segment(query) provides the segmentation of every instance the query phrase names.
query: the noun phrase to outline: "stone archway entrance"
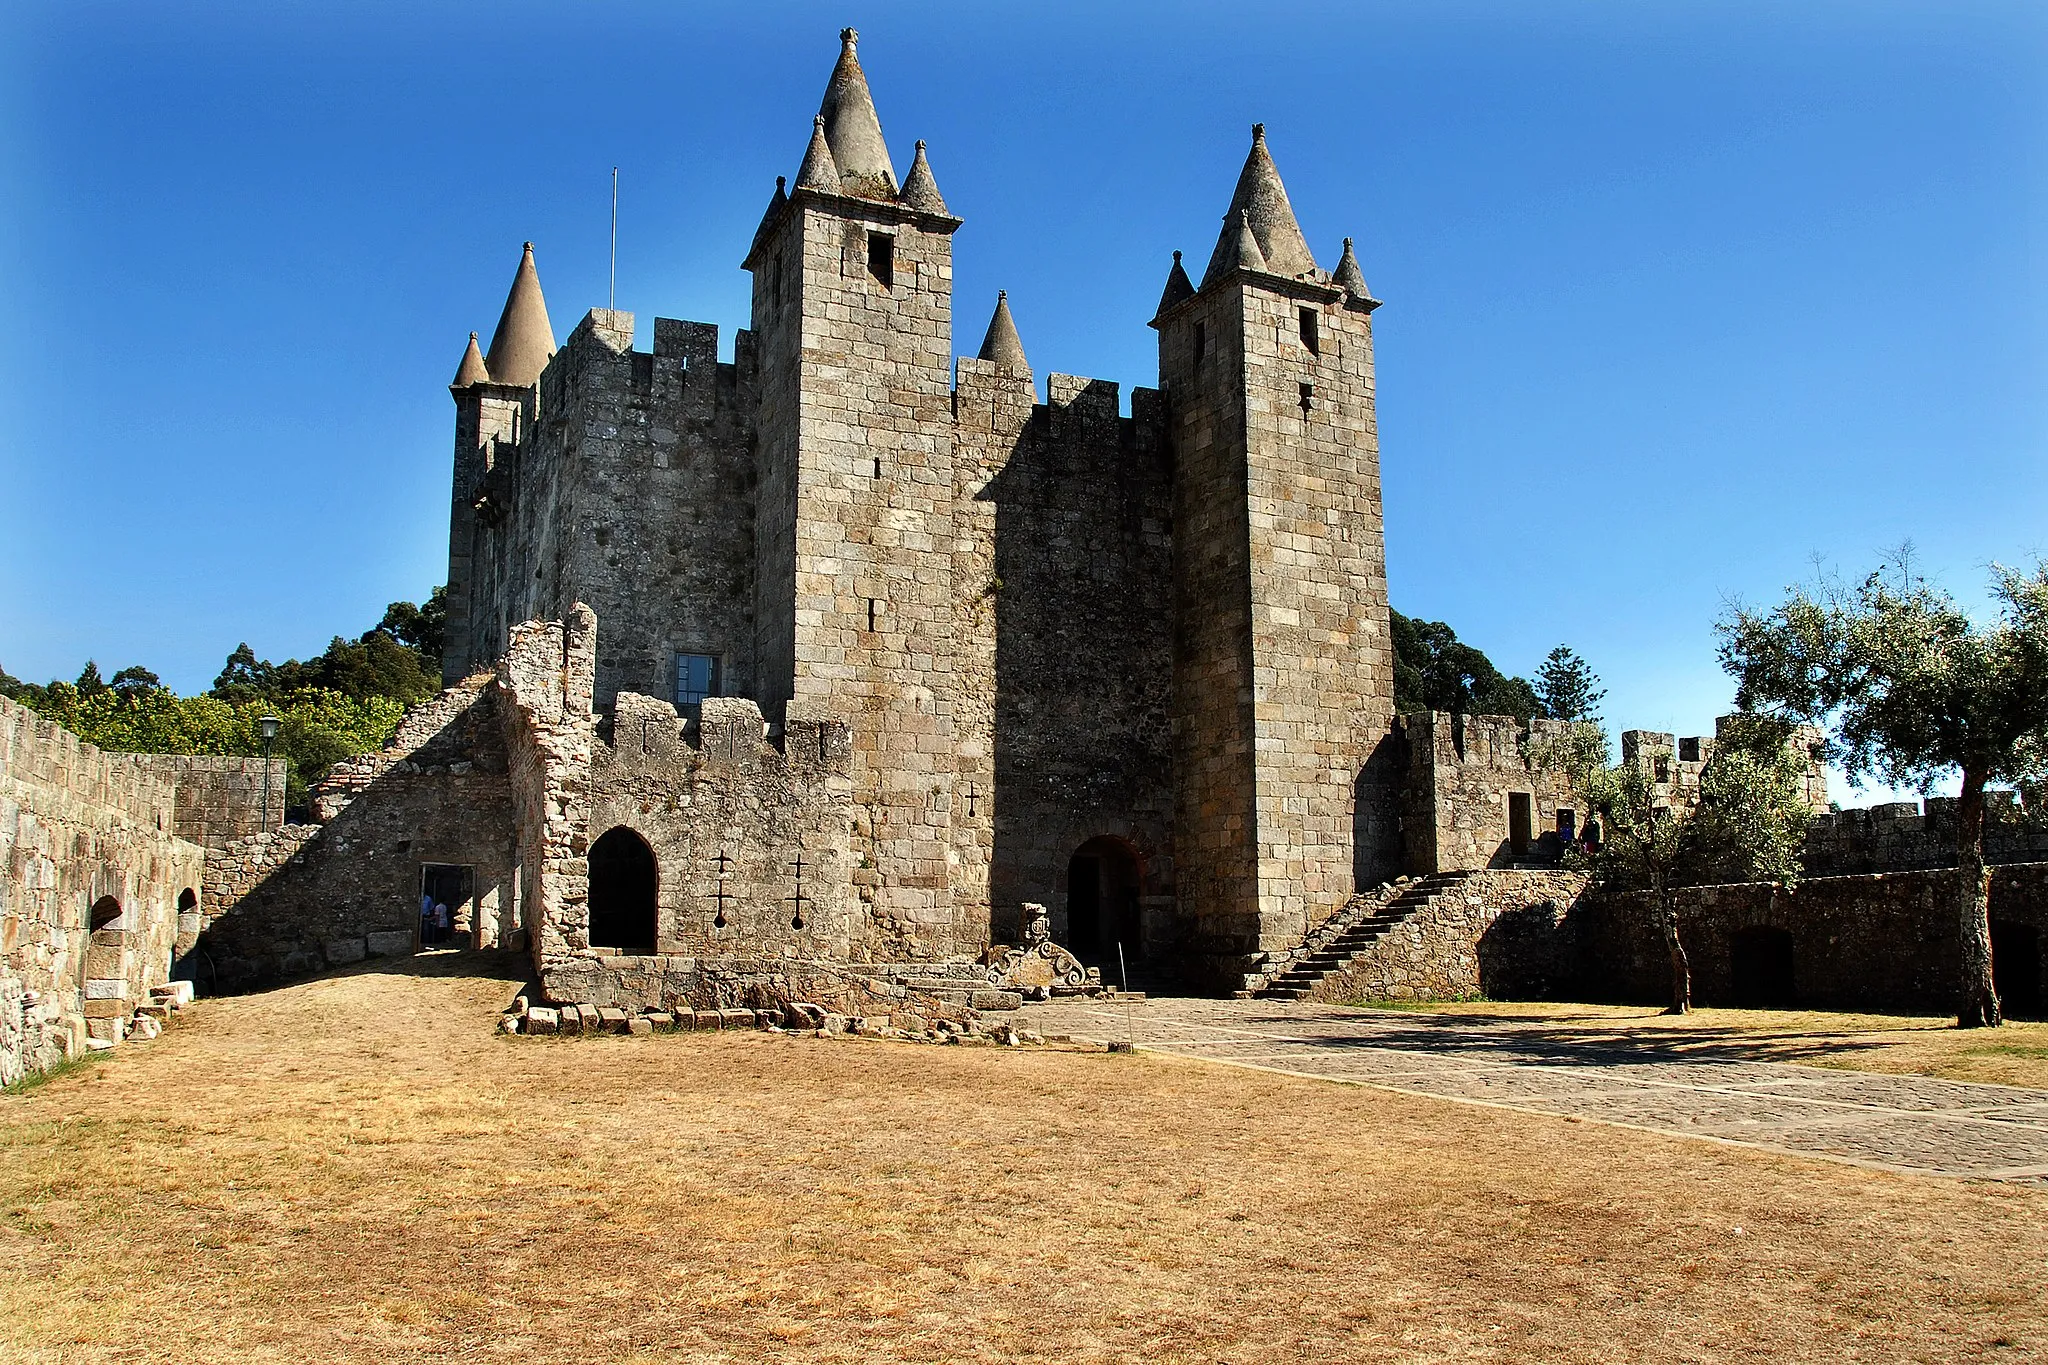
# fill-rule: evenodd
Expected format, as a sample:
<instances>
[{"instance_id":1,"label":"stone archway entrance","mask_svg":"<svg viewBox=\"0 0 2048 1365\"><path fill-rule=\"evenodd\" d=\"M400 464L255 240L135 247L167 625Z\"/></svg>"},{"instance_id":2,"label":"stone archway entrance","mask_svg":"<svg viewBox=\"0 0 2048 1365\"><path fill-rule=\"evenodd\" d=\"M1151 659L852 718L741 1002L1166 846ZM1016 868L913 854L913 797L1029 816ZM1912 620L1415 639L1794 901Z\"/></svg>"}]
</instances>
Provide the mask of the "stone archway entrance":
<instances>
[{"instance_id":1,"label":"stone archway entrance","mask_svg":"<svg viewBox=\"0 0 2048 1365\"><path fill-rule=\"evenodd\" d=\"M1129 963L1135 965L1145 958L1141 903L1143 870L1135 850L1124 839L1101 835L1082 844L1070 858L1067 871L1066 934L1063 943L1085 964L1104 969L1105 980L1115 980L1119 944Z\"/></svg>"},{"instance_id":2,"label":"stone archway entrance","mask_svg":"<svg viewBox=\"0 0 2048 1365\"><path fill-rule=\"evenodd\" d=\"M592 947L607 949L620 956L652 956L656 951L658 920L658 870L654 852L639 834L623 825L607 831L591 846L588 856L589 882L589 939Z\"/></svg>"}]
</instances>

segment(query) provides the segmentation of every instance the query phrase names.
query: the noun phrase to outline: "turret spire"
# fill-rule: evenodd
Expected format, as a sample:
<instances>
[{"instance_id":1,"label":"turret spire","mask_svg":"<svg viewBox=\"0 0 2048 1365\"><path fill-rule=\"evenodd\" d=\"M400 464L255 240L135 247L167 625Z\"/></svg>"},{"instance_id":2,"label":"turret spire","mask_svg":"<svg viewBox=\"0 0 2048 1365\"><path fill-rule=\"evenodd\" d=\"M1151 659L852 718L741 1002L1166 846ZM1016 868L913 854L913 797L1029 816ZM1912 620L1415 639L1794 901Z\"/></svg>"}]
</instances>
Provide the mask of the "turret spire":
<instances>
[{"instance_id":1,"label":"turret spire","mask_svg":"<svg viewBox=\"0 0 2048 1365\"><path fill-rule=\"evenodd\" d=\"M490 383L490 376L478 343L478 333L471 331L465 352L451 388L459 391L480 383Z\"/></svg>"},{"instance_id":2,"label":"turret spire","mask_svg":"<svg viewBox=\"0 0 2048 1365\"><path fill-rule=\"evenodd\" d=\"M536 383L556 347L535 266L532 242L527 242L485 362L491 382L525 388Z\"/></svg>"},{"instance_id":3,"label":"turret spire","mask_svg":"<svg viewBox=\"0 0 2048 1365\"><path fill-rule=\"evenodd\" d=\"M906 206L927 213L948 214L947 207L938 190L926 156L926 143L920 139L915 145L915 158L899 196L899 201Z\"/></svg>"},{"instance_id":4,"label":"turret spire","mask_svg":"<svg viewBox=\"0 0 2048 1365\"><path fill-rule=\"evenodd\" d=\"M999 291L995 310L978 354L980 360L992 362L1000 369L1028 380L1033 377L1007 301L1006 291Z\"/></svg>"},{"instance_id":5,"label":"turret spire","mask_svg":"<svg viewBox=\"0 0 2048 1365\"><path fill-rule=\"evenodd\" d=\"M813 132L795 181L795 189L820 191L837 194L841 192L841 177L827 138L825 115L815 116Z\"/></svg>"},{"instance_id":6,"label":"turret spire","mask_svg":"<svg viewBox=\"0 0 2048 1365\"><path fill-rule=\"evenodd\" d=\"M1242 254L1237 238L1241 218L1248 223L1264 262L1261 268L1270 273L1296 278L1314 274L1317 268L1296 220L1283 185L1266 146L1264 124L1254 124L1252 146L1237 183L1217 245L1203 282L1205 287L1234 266Z\"/></svg>"},{"instance_id":7,"label":"turret spire","mask_svg":"<svg viewBox=\"0 0 2048 1365\"><path fill-rule=\"evenodd\" d=\"M1371 295L1353 248L1353 240L1348 237L1343 240L1343 248L1339 263L1331 278L1331 284L1343 289L1352 301L1377 304Z\"/></svg>"},{"instance_id":8,"label":"turret spire","mask_svg":"<svg viewBox=\"0 0 2048 1365\"><path fill-rule=\"evenodd\" d=\"M1212 262L1210 276L1218 274L1216 261L1222 261L1224 270L1238 268L1268 272L1270 265L1264 255L1251 220L1249 211L1241 211L1238 216L1236 240L1229 257L1222 256L1222 242L1216 260Z\"/></svg>"},{"instance_id":9,"label":"turret spire","mask_svg":"<svg viewBox=\"0 0 2048 1365\"><path fill-rule=\"evenodd\" d=\"M870 197L890 197L896 192L896 179L868 84L854 51L859 36L854 28L841 30L842 51L830 79L820 110L829 146L844 183L842 192Z\"/></svg>"},{"instance_id":10,"label":"turret spire","mask_svg":"<svg viewBox=\"0 0 2048 1365\"><path fill-rule=\"evenodd\" d=\"M1161 315L1188 298L1194 296L1195 290L1183 266L1181 251L1175 250L1173 254L1174 262L1159 303L1155 316Z\"/></svg>"}]
</instances>

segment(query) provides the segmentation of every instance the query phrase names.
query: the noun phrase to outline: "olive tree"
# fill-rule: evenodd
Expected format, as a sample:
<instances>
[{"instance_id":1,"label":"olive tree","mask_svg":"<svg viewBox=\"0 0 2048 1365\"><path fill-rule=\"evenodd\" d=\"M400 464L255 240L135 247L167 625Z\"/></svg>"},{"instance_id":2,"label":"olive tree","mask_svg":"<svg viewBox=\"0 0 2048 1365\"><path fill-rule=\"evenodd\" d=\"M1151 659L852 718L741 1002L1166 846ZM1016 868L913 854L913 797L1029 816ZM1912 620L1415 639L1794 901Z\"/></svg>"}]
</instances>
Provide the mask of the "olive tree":
<instances>
[{"instance_id":1,"label":"olive tree","mask_svg":"<svg viewBox=\"0 0 2048 1365\"><path fill-rule=\"evenodd\" d=\"M1957 912L1961 973L1957 1023L1964 1027L1997 1025L2002 1015L1993 982L1983 838L1987 784L2032 784L2048 773L2048 563L2039 562L2029 571L1993 566L1994 618L1979 624L1948 595L1912 572L1909 546L1856 586L1828 576L1789 590L1783 603L1766 612L1736 606L1718 625L1721 663L1738 681L1738 703L1775 715L1825 725L1832 731L1832 753L1854 782L1868 777L1927 793L1944 778L1957 777Z\"/></svg>"},{"instance_id":2,"label":"olive tree","mask_svg":"<svg viewBox=\"0 0 2048 1365\"><path fill-rule=\"evenodd\" d=\"M1607 881L1643 888L1651 895L1671 965L1670 1014L1688 1014L1692 1005L1690 964L1679 932L1677 893L1686 886L1761 879L1792 885L1800 874L1799 854L1811 816L1804 789L1805 763L1792 726L1766 716L1727 716L1702 765L1696 794L1677 791L1668 771L1660 775L1657 755L1637 753L1610 765L1605 734L1593 723L1574 723L1532 741L1528 758L1532 766L1561 769L1602 822L1602 840L1592 859L1594 872Z\"/></svg>"}]
</instances>

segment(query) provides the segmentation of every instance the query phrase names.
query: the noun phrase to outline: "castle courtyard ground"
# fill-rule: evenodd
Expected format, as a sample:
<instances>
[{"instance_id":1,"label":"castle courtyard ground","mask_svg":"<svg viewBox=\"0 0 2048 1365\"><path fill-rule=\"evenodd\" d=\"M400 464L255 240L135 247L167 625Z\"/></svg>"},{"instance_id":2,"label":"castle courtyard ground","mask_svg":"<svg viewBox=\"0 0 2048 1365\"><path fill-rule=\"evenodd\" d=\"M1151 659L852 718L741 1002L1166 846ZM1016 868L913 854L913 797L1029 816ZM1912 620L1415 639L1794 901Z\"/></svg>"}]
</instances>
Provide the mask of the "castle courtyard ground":
<instances>
[{"instance_id":1,"label":"castle courtyard ground","mask_svg":"<svg viewBox=\"0 0 2048 1365\"><path fill-rule=\"evenodd\" d=\"M1873 1083L1886 1077L1752 1060L1727 1039L1687 1061L1645 1051L1597 1012L1505 1024L1464 1006L1446 1016L1165 1000L1134 1009L1131 1028L1169 1051L968 1048L743 1034L527 1040L494 1034L495 1016L524 978L516 964L448 954L397 971L341 973L262 995L200 1002L170 1032L0 1102L0 1361L649 1361L1884 1360L2029 1360L2048 1354L2048 1191L2031 1183L1913 1175L1545 1113L1305 1077L1296 1039L1325 1038L1322 1056L1422 1053L1450 1064L1562 1072L1574 1046L1594 1078L1629 1066L1754 1067ZM1716 1105L1741 1086L1669 1087ZM1251 1046L1217 1046L1230 1031L1256 1031Z\"/></svg>"}]
</instances>

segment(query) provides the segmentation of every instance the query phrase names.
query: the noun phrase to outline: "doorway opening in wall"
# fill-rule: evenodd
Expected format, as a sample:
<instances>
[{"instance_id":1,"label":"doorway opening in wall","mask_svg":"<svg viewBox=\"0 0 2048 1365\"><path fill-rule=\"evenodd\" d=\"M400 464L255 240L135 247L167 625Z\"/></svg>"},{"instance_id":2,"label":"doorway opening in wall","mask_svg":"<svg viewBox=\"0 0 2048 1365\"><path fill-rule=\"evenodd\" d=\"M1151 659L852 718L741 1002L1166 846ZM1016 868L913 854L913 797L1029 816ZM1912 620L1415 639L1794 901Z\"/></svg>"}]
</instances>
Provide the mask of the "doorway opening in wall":
<instances>
[{"instance_id":1,"label":"doorway opening in wall","mask_svg":"<svg viewBox=\"0 0 2048 1365\"><path fill-rule=\"evenodd\" d=\"M1145 956L1141 910L1142 869L1134 848L1120 838L1101 835L1082 844L1070 859L1067 871L1067 932L1064 945L1085 963L1102 969L1105 981L1119 983L1118 945L1134 972Z\"/></svg>"},{"instance_id":2,"label":"doorway opening in wall","mask_svg":"<svg viewBox=\"0 0 2048 1365\"><path fill-rule=\"evenodd\" d=\"M1753 925L1736 931L1731 944L1730 981L1731 1002L1738 1007L1761 1008L1792 1008L1796 1002L1794 941L1789 930L1777 926Z\"/></svg>"},{"instance_id":3,"label":"doorway opening in wall","mask_svg":"<svg viewBox=\"0 0 2048 1365\"><path fill-rule=\"evenodd\" d=\"M1517 856L1525 855L1529 850L1533 837L1533 811L1531 793L1511 792L1507 794L1508 812L1509 840L1511 852Z\"/></svg>"},{"instance_id":4,"label":"doorway opening in wall","mask_svg":"<svg viewBox=\"0 0 2048 1365\"><path fill-rule=\"evenodd\" d=\"M465 865L426 863L421 868L420 924L418 946L422 948L466 947L471 920L473 869Z\"/></svg>"},{"instance_id":5,"label":"doorway opening in wall","mask_svg":"<svg viewBox=\"0 0 2048 1365\"><path fill-rule=\"evenodd\" d=\"M609 830L592 844L588 857L589 883L589 941L592 948L606 950L617 956L652 956L656 950L658 914L658 871L655 855L644 839L632 829L621 826Z\"/></svg>"},{"instance_id":6,"label":"doorway opening in wall","mask_svg":"<svg viewBox=\"0 0 2048 1365\"><path fill-rule=\"evenodd\" d=\"M2016 1018L2043 1019L2043 986L2039 931L2031 925L1995 918L1990 923L1994 986L2004 1014Z\"/></svg>"}]
</instances>

